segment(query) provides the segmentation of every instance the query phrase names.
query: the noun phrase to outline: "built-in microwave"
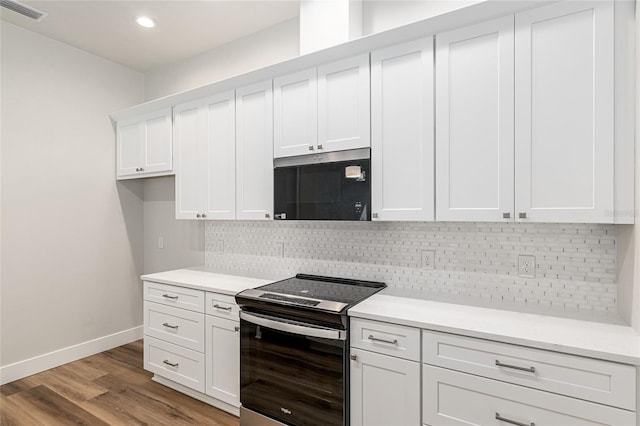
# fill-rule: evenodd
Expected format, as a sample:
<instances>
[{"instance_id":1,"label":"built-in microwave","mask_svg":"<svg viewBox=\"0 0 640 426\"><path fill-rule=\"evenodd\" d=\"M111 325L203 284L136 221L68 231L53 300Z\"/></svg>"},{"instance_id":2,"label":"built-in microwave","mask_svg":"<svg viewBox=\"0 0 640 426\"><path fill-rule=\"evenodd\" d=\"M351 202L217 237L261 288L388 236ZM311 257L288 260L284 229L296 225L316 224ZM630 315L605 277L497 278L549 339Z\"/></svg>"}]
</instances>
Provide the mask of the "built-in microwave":
<instances>
[{"instance_id":1,"label":"built-in microwave","mask_svg":"<svg viewBox=\"0 0 640 426\"><path fill-rule=\"evenodd\" d=\"M278 220L322 220L367 221L371 220L370 149L352 150L276 159L274 163L274 217Z\"/></svg>"}]
</instances>

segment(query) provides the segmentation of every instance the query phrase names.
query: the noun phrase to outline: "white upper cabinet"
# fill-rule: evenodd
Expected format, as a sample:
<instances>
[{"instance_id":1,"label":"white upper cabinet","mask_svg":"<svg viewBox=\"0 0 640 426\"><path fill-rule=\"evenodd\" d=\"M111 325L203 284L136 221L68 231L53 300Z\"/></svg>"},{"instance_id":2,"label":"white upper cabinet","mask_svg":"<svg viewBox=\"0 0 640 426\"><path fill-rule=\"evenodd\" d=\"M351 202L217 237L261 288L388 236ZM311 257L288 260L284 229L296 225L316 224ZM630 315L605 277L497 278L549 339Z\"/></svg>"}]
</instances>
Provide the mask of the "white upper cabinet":
<instances>
[{"instance_id":1,"label":"white upper cabinet","mask_svg":"<svg viewBox=\"0 0 640 426\"><path fill-rule=\"evenodd\" d=\"M372 188L372 220L417 221L434 220L434 113L433 108L434 98L433 81L434 75L433 36L371 53L371 118L372 132L371 136Z\"/></svg>"},{"instance_id":2,"label":"white upper cabinet","mask_svg":"<svg viewBox=\"0 0 640 426\"><path fill-rule=\"evenodd\" d=\"M199 101L180 105L174 108L176 152L176 219L235 219L235 99L233 90Z\"/></svg>"},{"instance_id":3,"label":"white upper cabinet","mask_svg":"<svg viewBox=\"0 0 640 426\"><path fill-rule=\"evenodd\" d=\"M317 117L317 68L274 79L274 158L278 158L308 154L316 151L318 138Z\"/></svg>"},{"instance_id":4,"label":"white upper cabinet","mask_svg":"<svg viewBox=\"0 0 640 426\"><path fill-rule=\"evenodd\" d=\"M273 114L272 81L268 81L236 90L236 193L237 219L252 220L270 220L273 216Z\"/></svg>"},{"instance_id":5,"label":"white upper cabinet","mask_svg":"<svg viewBox=\"0 0 640 426\"><path fill-rule=\"evenodd\" d=\"M516 85L516 211L518 220L549 222L614 222L614 2L574 2L568 1L535 9L516 15L516 55L515 59Z\"/></svg>"},{"instance_id":6,"label":"white upper cabinet","mask_svg":"<svg viewBox=\"0 0 640 426\"><path fill-rule=\"evenodd\" d=\"M204 150L201 156L204 173L202 177L202 182L205 186L205 190L201 192L202 196L202 211L206 219L235 219L236 214L235 205L236 198L235 171L235 150L236 144L235 129L235 96L233 90L208 99L204 103L204 122L206 130L206 138L203 142Z\"/></svg>"},{"instance_id":7,"label":"white upper cabinet","mask_svg":"<svg viewBox=\"0 0 640 426\"><path fill-rule=\"evenodd\" d=\"M167 108L156 112L117 122L117 179L125 179L172 174L172 130L171 109Z\"/></svg>"},{"instance_id":8,"label":"white upper cabinet","mask_svg":"<svg viewBox=\"0 0 640 426\"><path fill-rule=\"evenodd\" d=\"M202 137L202 126L201 101L174 106L174 128L176 175L175 179L176 215L176 219L195 219L200 217L202 209L200 191L204 185L201 180L199 153Z\"/></svg>"},{"instance_id":9,"label":"white upper cabinet","mask_svg":"<svg viewBox=\"0 0 640 426\"><path fill-rule=\"evenodd\" d=\"M441 221L499 221L513 219L514 175L514 17L510 16L441 34L436 36L436 220Z\"/></svg>"},{"instance_id":10,"label":"white upper cabinet","mask_svg":"<svg viewBox=\"0 0 640 426\"><path fill-rule=\"evenodd\" d=\"M318 143L317 148L322 152L370 147L370 90L369 55L365 54L318 67Z\"/></svg>"}]
</instances>

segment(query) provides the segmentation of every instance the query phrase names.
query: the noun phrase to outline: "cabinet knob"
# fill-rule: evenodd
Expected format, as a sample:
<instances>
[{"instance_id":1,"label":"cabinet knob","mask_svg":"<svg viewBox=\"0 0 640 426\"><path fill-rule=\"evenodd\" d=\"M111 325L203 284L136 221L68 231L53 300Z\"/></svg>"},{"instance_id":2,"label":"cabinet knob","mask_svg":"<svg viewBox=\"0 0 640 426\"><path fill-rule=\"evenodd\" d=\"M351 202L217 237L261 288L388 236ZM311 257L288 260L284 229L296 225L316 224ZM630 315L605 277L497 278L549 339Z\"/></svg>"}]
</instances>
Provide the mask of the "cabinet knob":
<instances>
[{"instance_id":1,"label":"cabinet knob","mask_svg":"<svg viewBox=\"0 0 640 426\"><path fill-rule=\"evenodd\" d=\"M269 213L265 213L265 217L264 215L265 218L270 218L270 214Z\"/></svg>"},{"instance_id":2,"label":"cabinet knob","mask_svg":"<svg viewBox=\"0 0 640 426\"><path fill-rule=\"evenodd\" d=\"M239 326L235 326L234 328L235 332L239 332L240 328Z\"/></svg>"},{"instance_id":3,"label":"cabinet knob","mask_svg":"<svg viewBox=\"0 0 640 426\"><path fill-rule=\"evenodd\" d=\"M206 214L202 214L201 216L202 218L206 218L207 217Z\"/></svg>"},{"instance_id":4,"label":"cabinet knob","mask_svg":"<svg viewBox=\"0 0 640 426\"><path fill-rule=\"evenodd\" d=\"M137 173L139 170L140 172L140 168L136 168Z\"/></svg>"},{"instance_id":5,"label":"cabinet knob","mask_svg":"<svg viewBox=\"0 0 640 426\"><path fill-rule=\"evenodd\" d=\"M315 149L314 146L311 145L307 148L311 151L313 151Z\"/></svg>"},{"instance_id":6,"label":"cabinet knob","mask_svg":"<svg viewBox=\"0 0 640 426\"><path fill-rule=\"evenodd\" d=\"M377 219L378 217L378 213L372 213L372 218Z\"/></svg>"},{"instance_id":7,"label":"cabinet knob","mask_svg":"<svg viewBox=\"0 0 640 426\"><path fill-rule=\"evenodd\" d=\"M353 354L351 354L350 357L351 360L356 361L357 361L357 355Z\"/></svg>"},{"instance_id":8,"label":"cabinet knob","mask_svg":"<svg viewBox=\"0 0 640 426\"><path fill-rule=\"evenodd\" d=\"M196 216L197 218L201 218L201 214L198 213Z\"/></svg>"},{"instance_id":9,"label":"cabinet knob","mask_svg":"<svg viewBox=\"0 0 640 426\"><path fill-rule=\"evenodd\" d=\"M505 214L504 212L502 217L505 219L509 219L511 216L510 212L506 212Z\"/></svg>"},{"instance_id":10,"label":"cabinet knob","mask_svg":"<svg viewBox=\"0 0 640 426\"><path fill-rule=\"evenodd\" d=\"M323 145L322 144L318 144L317 148L318 146L318 149L322 150L320 149L323 149Z\"/></svg>"},{"instance_id":11,"label":"cabinet knob","mask_svg":"<svg viewBox=\"0 0 640 426\"><path fill-rule=\"evenodd\" d=\"M521 219L525 219L527 218L526 213L527 212L520 212L518 216Z\"/></svg>"},{"instance_id":12,"label":"cabinet knob","mask_svg":"<svg viewBox=\"0 0 640 426\"><path fill-rule=\"evenodd\" d=\"M140 171L144 171L144 167L143 169L141 166Z\"/></svg>"}]
</instances>

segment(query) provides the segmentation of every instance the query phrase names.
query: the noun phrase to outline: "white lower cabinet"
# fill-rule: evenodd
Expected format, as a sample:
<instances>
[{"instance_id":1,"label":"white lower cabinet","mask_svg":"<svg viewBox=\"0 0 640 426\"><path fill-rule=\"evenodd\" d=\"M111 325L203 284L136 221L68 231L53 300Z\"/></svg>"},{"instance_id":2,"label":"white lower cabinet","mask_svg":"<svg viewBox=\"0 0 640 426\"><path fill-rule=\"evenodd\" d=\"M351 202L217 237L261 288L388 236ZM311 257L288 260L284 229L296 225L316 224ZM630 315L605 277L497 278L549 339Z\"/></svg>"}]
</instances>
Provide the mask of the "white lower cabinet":
<instances>
[{"instance_id":1,"label":"white lower cabinet","mask_svg":"<svg viewBox=\"0 0 640 426\"><path fill-rule=\"evenodd\" d=\"M240 360L239 322L207 315L206 322L206 394L237 407L240 405L239 394Z\"/></svg>"},{"instance_id":2,"label":"white lower cabinet","mask_svg":"<svg viewBox=\"0 0 640 426\"><path fill-rule=\"evenodd\" d=\"M428 425L490 425L501 426L512 424L524 426L543 425L561 425L565 426L582 425L635 425L636 413L551 393L446 369L425 365L423 367L423 424Z\"/></svg>"},{"instance_id":3,"label":"white lower cabinet","mask_svg":"<svg viewBox=\"0 0 640 426\"><path fill-rule=\"evenodd\" d=\"M358 349L352 348L351 353L350 384L351 392L350 413L352 426L397 426L420 425L420 363Z\"/></svg>"},{"instance_id":4,"label":"white lower cabinet","mask_svg":"<svg viewBox=\"0 0 640 426\"><path fill-rule=\"evenodd\" d=\"M352 426L404 426L420 424L420 329L375 321L353 318L350 325L351 342L350 353L350 417Z\"/></svg>"},{"instance_id":5,"label":"white lower cabinet","mask_svg":"<svg viewBox=\"0 0 640 426\"><path fill-rule=\"evenodd\" d=\"M239 384L240 380L239 361L239 326L238 309L233 296L198 290L187 287L144 281L144 368L154 373L154 380L158 382L237 416L239 412Z\"/></svg>"}]
</instances>

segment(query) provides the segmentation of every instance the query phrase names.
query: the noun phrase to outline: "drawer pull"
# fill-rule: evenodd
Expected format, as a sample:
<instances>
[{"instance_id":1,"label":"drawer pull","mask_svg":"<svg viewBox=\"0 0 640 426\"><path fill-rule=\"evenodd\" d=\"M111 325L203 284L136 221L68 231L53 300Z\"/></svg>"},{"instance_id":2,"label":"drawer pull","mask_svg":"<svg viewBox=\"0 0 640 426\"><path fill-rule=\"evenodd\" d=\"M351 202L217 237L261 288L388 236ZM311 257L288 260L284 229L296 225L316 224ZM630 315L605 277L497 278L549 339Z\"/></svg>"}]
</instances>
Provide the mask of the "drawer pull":
<instances>
[{"instance_id":1,"label":"drawer pull","mask_svg":"<svg viewBox=\"0 0 640 426\"><path fill-rule=\"evenodd\" d=\"M369 340L374 341L386 343L396 345L398 344L398 340L396 339L392 340L388 340L374 337L373 335L369 335L368 338Z\"/></svg>"},{"instance_id":2,"label":"drawer pull","mask_svg":"<svg viewBox=\"0 0 640 426\"><path fill-rule=\"evenodd\" d=\"M240 331L240 327L239 326L235 326L234 329L235 332L239 332Z\"/></svg>"},{"instance_id":3,"label":"drawer pull","mask_svg":"<svg viewBox=\"0 0 640 426\"><path fill-rule=\"evenodd\" d=\"M226 307L216 304L214 304L213 307L218 309L230 311L232 310L232 307Z\"/></svg>"},{"instance_id":4,"label":"drawer pull","mask_svg":"<svg viewBox=\"0 0 640 426\"><path fill-rule=\"evenodd\" d=\"M168 323L163 323L162 325L165 327L173 329L177 329L180 327L177 325L171 325Z\"/></svg>"},{"instance_id":5,"label":"drawer pull","mask_svg":"<svg viewBox=\"0 0 640 426\"><path fill-rule=\"evenodd\" d=\"M171 363L170 361L166 360L164 360L163 363L172 367L177 368L179 364L179 363L175 362L177 363Z\"/></svg>"},{"instance_id":6,"label":"drawer pull","mask_svg":"<svg viewBox=\"0 0 640 426\"><path fill-rule=\"evenodd\" d=\"M497 411L495 414L495 419L496 419L503 422L519 426L535 426L535 422L527 423L519 422L517 421L502 417Z\"/></svg>"},{"instance_id":7,"label":"drawer pull","mask_svg":"<svg viewBox=\"0 0 640 426\"><path fill-rule=\"evenodd\" d=\"M495 360L495 365L501 367L514 369L528 372L535 373L535 367L523 367L512 365L502 363L498 360Z\"/></svg>"},{"instance_id":8,"label":"drawer pull","mask_svg":"<svg viewBox=\"0 0 640 426\"><path fill-rule=\"evenodd\" d=\"M171 296L168 294L163 294L163 297L168 299L177 300L179 296Z\"/></svg>"}]
</instances>

